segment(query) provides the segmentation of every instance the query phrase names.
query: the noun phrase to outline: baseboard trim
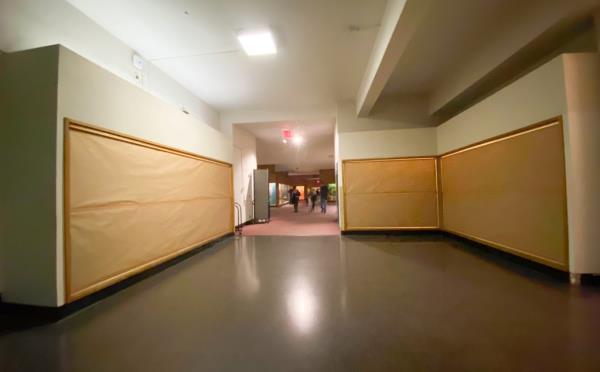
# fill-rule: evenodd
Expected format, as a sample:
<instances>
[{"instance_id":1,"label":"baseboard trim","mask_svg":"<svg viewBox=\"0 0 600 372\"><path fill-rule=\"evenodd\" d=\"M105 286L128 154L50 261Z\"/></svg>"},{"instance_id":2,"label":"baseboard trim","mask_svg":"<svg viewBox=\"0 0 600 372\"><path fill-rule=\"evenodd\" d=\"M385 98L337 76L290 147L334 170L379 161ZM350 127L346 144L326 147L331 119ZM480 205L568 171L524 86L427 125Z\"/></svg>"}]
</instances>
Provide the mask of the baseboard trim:
<instances>
[{"instance_id":1,"label":"baseboard trim","mask_svg":"<svg viewBox=\"0 0 600 372\"><path fill-rule=\"evenodd\" d=\"M341 235L348 236L356 235L357 236L363 235L370 236L374 235L387 236L412 236L416 235L423 236L431 236L436 235L441 236L443 231L436 229L400 229L398 230L351 230L341 231Z\"/></svg>"},{"instance_id":2,"label":"baseboard trim","mask_svg":"<svg viewBox=\"0 0 600 372\"><path fill-rule=\"evenodd\" d=\"M462 243L459 248L469 250L488 259L492 260L498 263L508 261L522 267L532 269L550 276L567 283L569 282L569 272L558 269L520 256L468 238L451 232L439 229L425 230L420 229L414 230L407 229L405 230L381 230L341 231L341 235L346 236L392 236L415 237L431 236L432 237L445 237ZM598 285L600 281L600 277L593 274L581 274L581 285Z\"/></svg>"},{"instance_id":3,"label":"baseboard trim","mask_svg":"<svg viewBox=\"0 0 600 372\"><path fill-rule=\"evenodd\" d=\"M446 231L440 231L441 234L451 239L463 243L460 247L469 250L470 248L476 250L476 254L487 256L485 257L497 262L500 260L507 261L522 267L531 269L545 274L565 282L569 283L569 273L564 271L520 256L468 238Z\"/></svg>"}]
</instances>

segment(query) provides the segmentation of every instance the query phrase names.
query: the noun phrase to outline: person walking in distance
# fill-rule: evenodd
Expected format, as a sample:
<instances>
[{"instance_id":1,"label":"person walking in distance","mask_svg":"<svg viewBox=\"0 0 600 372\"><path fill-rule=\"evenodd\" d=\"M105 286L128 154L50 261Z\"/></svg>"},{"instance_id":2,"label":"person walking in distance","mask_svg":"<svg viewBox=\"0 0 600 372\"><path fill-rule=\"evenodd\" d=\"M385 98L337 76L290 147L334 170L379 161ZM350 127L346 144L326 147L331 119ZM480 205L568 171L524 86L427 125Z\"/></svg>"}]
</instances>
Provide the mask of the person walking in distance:
<instances>
[{"instance_id":1,"label":"person walking in distance","mask_svg":"<svg viewBox=\"0 0 600 372\"><path fill-rule=\"evenodd\" d=\"M309 205L309 192L306 191L310 189L309 188L305 186L304 191L305 189L304 194L304 198L307 208Z\"/></svg>"},{"instance_id":2,"label":"person walking in distance","mask_svg":"<svg viewBox=\"0 0 600 372\"><path fill-rule=\"evenodd\" d=\"M313 212L314 210L318 195L318 190L315 190L317 191L311 189L309 195L311 203L311 207L310 212Z\"/></svg>"},{"instance_id":3,"label":"person walking in distance","mask_svg":"<svg viewBox=\"0 0 600 372\"><path fill-rule=\"evenodd\" d=\"M293 204L294 208L294 212L297 213L298 211L298 206L300 197L300 193L296 188L295 186L294 186L291 193L291 198L290 202Z\"/></svg>"},{"instance_id":4,"label":"person walking in distance","mask_svg":"<svg viewBox=\"0 0 600 372\"><path fill-rule=\"evenodd\" d=\"M320 197L321 213L326 213L328 197L328 185L324 184L326 185L321 185L320 190Z\"/></svg>"}]
</instances>

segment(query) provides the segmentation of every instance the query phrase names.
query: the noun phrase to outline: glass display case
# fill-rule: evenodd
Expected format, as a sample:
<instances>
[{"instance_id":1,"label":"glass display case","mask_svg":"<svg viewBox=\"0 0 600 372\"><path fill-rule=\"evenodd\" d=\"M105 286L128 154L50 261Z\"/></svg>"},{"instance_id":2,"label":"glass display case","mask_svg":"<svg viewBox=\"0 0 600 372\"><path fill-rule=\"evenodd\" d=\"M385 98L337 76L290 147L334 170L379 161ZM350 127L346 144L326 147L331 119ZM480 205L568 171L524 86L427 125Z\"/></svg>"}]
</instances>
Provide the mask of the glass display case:
<instances>
[{"instance_id":1,"label":"glass display case","mask_svg":"<svg viewBox=\"0 0 600 372\"><path fill-rule=\"evenodd\" d=\"M277 184L275 183L269 183L269 203L271 207L276 207L277 205Z\"/></svg>"},{"instance_id":2,"label":"glass display case","mask_svg":"<svg viewBox=\"0 0 600 372\"><path fill-rule=\"evenodd\" d=\"M288 185L282 184L278 184L278 190L279 196L278 205L282 205L288 203L289 203L289 194L290 186Z\"/></svg>"},{"instance_id":3,"label":"glass display case","mask_svg":"<svg viewBox=\"0 0 600 372\"><path fill-rule=\"evenodd\" d=\"M337 196L337 185L334 183L330 183L332 184L328 184L328 202L336 202Z\"/></svg>"}]
</instances>

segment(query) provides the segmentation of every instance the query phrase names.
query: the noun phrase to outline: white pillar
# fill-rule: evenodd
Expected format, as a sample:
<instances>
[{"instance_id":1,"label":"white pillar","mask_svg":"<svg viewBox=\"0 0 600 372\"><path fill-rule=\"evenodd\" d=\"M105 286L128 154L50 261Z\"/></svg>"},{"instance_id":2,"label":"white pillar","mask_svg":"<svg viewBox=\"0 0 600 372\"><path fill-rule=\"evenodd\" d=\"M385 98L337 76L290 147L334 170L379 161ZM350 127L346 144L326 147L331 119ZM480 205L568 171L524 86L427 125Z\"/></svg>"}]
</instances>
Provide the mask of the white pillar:
<instances>
[{"instance_id":1,"label":"white pillar","mask_svg":"<svg viewBox=\"0 0 600 372\"><path fill-rule=\"evenodd\" d=\"M598 105L600 101L600 53L587 53L585 54L566 54L564 58L565 66L565 80L568 109L567 146L567 156L570 164L567 168L568 181L569 213L571 252L570 272L575 274L600 273L600 251L597 246L600 239L600 231L597 226L600 219L600 171L600 109Z\"/></svg>"}]
</instances>

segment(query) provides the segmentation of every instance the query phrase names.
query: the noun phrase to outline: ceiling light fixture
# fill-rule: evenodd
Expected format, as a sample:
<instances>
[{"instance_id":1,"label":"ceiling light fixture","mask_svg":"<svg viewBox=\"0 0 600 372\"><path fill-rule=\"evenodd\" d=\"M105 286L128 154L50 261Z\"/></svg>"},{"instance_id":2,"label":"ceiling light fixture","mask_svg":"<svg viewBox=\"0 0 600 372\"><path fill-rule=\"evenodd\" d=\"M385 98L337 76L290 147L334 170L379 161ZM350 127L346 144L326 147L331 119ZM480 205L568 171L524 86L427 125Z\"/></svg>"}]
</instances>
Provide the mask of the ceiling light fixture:
<instances>
[{"instance_id":1,"label":"ceiling light fixture","mask_svg":"<svg viewBox=\"0 0 600 372\"><path fill-rule=\"evenodd\" d=\"M261 30L259 31L243 31L237 34L237 37L247 55L251 56L277 54L277 49L273 35L269 30Z\"/></svg>"},{"instance_id":2,"label":"ceiling light fixture","mask_svg":"<svg viewBox=\"0 0 600 372\"><path fill-rule=\"evenodd\" d=\"M293 144L297 145L298 146L302 144L304 140L302 136L295 135L292 140Z\"/></svg>"},{"instance_id":3,"label":"ceiling light fixture","mask_svg":"<svg viewBox=\"0 0 600 372\"><path fill-rule=\"evenodd\" d=\"M283 139L282 141L285 145L286 144L288 143L287 139Z\"/></svg>"}]
</instances>

